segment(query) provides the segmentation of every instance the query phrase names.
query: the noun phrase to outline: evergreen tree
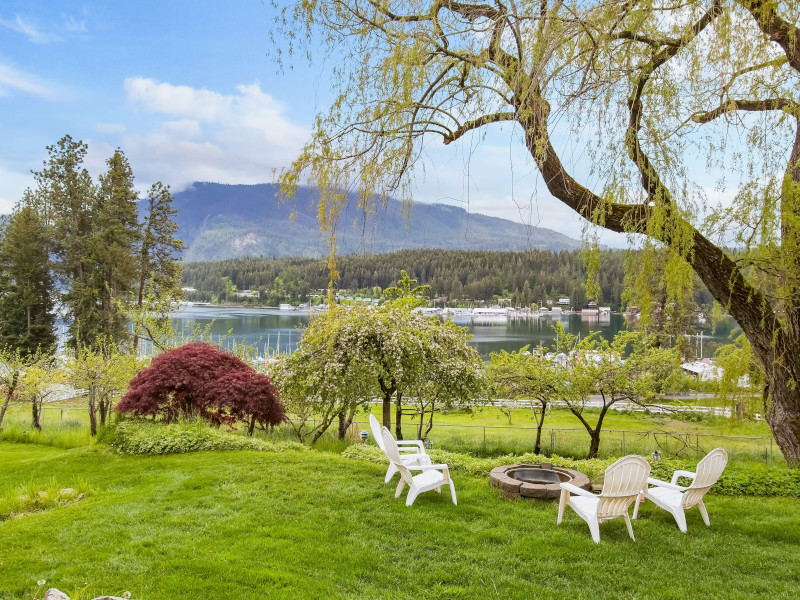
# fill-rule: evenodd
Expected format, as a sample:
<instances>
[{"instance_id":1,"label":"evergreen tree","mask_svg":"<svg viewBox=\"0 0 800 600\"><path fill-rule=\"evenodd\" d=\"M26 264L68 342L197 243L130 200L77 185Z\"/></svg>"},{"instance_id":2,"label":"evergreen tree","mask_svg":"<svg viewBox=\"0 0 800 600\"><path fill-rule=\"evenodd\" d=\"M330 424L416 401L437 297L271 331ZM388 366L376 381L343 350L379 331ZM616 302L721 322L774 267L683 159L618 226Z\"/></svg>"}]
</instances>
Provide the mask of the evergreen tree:
<instances>
[{"instance_id":1,"label":"evergreen tree","mask_svg":"<svg viewBox=\"0 0 800 600\"><path fill-rule=\"evenodd\" d=\"M143 225L139 267L140 274L137 305L141 306L144 295L148 292L158 297L164 297L176 294L180 286L180 265L176 256L183 250L183 242L174 237L177 225L172 218L178 211L171 206L173 198L168 187L157 181L151 186L148 196L148 213Z\"/></svg>"},{"instance_id":2,"label":"evergreen tree","mask_svg":"<svg viewBox=\"0 0 800 600\"><path fill-rule=\"evenodd\" d=\"M147 200L147 216L142 224L141 243L139 254L139 279L135 305L141 309L146 295L162 301L178 295L181 279L181 271L177 256L183 249L183 242L174 237L177 225L172 218L178 211L171 206L173 198L168 187L157 181L150 188ZM139 336L134 334L134 352L138 346Z\"/></svg>"},{"instance_id":3,"label":"evergreen tree","mask_svg":"<svg viewBox=\"0 0 800 600\"><path fill-rule=\"evenodd\" d=\"M48 240L45 227L34 210L29 206L23 204L9 219L0 243L0 347L16 350L23 356L35 355L38 350L49 355L54 351L56 344L53 307L54 284L50 272L51 265L48 254Z\"/></svg>"},{"instance_id":4,"label":"evergreen tree","mask_svg":"<svg viewBox=\"0 0 800 600\"><path fill-rule=\"evenodd\" d=\"M109 337L119 341L125 338L127 334L125 313L119 307L119 303L127 301L137 278L137 266L133 248L139 237L136 195L133 185L133 175L128 160L118 148L107 162L108 172L100 178L100 185L91 210L93 234L89 260L93 269L92 287L99 310L103 317L96 330L92 331L92 338Z\"/></svg>"},{"instance_id":5,"label":"evergreen tree","mask_svg":"<svg viewBox=\"0 0 800 600\"><path fill-rule=\"evenodd\" d=\"M62 298L68 317L72 319L69 329L70 342L73 346L92 342L92 332L100 329L103 319L96 300L96 288L93 284L93 271L90 259L90 250L92 238L92 218L91 209L95 194L94 186L88 172L82 165L87 149L86 144L67 135L54 145L46 147L49 155L41 171L33 173L38 185L30 201L47 224L51 255L54 259L54 271L65 291Z\"/></svg>"}]
</instances>

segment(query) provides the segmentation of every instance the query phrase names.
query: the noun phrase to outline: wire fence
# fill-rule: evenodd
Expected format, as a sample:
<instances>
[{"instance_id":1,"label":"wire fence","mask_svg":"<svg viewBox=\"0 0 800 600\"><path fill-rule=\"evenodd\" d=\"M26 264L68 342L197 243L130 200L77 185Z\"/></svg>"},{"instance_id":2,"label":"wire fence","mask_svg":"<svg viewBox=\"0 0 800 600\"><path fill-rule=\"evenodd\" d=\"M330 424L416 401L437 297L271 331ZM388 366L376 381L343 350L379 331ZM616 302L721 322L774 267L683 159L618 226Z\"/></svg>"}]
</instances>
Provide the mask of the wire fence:
<instances>
[{"instance_id":1,"label":"wire fence","mask_svg":"<svg viewBox=\"0 0 800 600\"><path fill-rule=\"evenodd\" d=\"M784 460L772 437L743 436L671 431L648 431L603 429L600 436L599 457L607 457L631 454L649 455L658 450L662 455L699 459L714 447L724 447L733 459L772 463ZM521 454L535 450L536 427L489 425L477 425L436 423L428 436L428 441L432 447L453 451L476 453L480 455ZM587 455L590 439L587 430L580 428L543 428L540 441L543 454L580 457ZM88 421L88 408L50 407L44 406L42 412L41 422L43 426L56 423L64 424ZM404 439L417 439L417 424L410 422L403 425L402 431ZM371 434L369 423L365 421L353 421L353 426ZM335 427L331 427L330 435L335 435Z\"/></svg>"}]
</instances>

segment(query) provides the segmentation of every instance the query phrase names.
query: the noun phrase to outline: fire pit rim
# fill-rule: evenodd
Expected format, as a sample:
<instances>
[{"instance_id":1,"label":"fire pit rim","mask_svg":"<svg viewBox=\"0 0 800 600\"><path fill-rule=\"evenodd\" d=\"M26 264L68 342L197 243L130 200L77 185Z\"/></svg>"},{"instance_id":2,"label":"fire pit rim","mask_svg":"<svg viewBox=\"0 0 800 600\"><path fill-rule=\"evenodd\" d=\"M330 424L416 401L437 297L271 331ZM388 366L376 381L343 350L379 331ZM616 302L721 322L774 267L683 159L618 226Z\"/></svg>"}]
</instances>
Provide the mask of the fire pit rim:
<instances>
[{"instance_id":1,"label":"fire pit rim","mask_svg":"<svg viewBox=\"0 0 800 600\"><path fill-rule=\"evenodd\" d=\"M507 472L517 469L526 468L541 468L548 469L563 473L572 477L571 483L583 489L591 490L591 483L587 475L579 471L551 465L552 464L544 462L539 464L519 464L505 465L492 469L489 480L490 485L499 489L505 497L512 498L521 498L519 497L546 499L557 499L560 495L560 483L542 484L527 483L510 477Z\"/></svg>"}]
</instances>

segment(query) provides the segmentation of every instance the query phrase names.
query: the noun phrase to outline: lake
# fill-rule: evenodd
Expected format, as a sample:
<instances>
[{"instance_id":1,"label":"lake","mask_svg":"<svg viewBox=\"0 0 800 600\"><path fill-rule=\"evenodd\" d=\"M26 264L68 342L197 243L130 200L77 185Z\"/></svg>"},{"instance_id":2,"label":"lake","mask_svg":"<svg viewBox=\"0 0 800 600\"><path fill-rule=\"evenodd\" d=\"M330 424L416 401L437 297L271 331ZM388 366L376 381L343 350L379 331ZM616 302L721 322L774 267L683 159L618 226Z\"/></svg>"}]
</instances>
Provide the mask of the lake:
<instances>
[{"instance_id":1,"label":"lake","mask_svg":"<svg viewBox=\"0 0 800 600\"><path fill-rule=\"evenodd\" d=\"M171 314L178 329L210 325L214 341L222 339L222 346L230 347L235 343L240 344L257 345L260 354L280 352L284 353L293 351L300 336L300 329L308 323L309 314L300 312L270 309L229 307L206 307L190 306ZM487 359L490 353L502 350L515 351L526 345L537 346L541 344L548 347L556 337L552 327L557 318L541 317L539 318L513 319L499 322L477 322L455 319L456 324L466 326L474 337L472 341L479 353ZM588 319L579 315L562 315L561 320L569 333L584 337L593 331L600 331L604 338L610 338L625 327L624 315L612 313L608 320ZM703 356L711 357L718 346L729 341L729 334L737 326L731 318L717 325L713 335L710 326L702 333ZM699 353L700 339L695 339Z\"/></svg>"}]
</instances>

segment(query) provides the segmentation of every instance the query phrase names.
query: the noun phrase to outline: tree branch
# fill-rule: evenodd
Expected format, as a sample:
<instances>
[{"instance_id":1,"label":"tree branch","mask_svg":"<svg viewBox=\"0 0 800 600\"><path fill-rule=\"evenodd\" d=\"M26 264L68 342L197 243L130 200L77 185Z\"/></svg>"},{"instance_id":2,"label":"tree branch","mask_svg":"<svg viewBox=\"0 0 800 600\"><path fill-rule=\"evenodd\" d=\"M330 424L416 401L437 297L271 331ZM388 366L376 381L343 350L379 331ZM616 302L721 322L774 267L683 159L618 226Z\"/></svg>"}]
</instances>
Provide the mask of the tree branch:
<instances>
[{"instance_id":1,"label":"tree branch","mask_svg":"<svg viewBox=\"0 0 800 600\"><path fill-rule=\"evenodd\" d=\"M711 111L696 113L689 118L696 123L705 124L727 113L739 110L748 111L766 111L791 109L790 111L786 111L794 114L800 111L800 105L789 99L783 98L772 98L763 100L731 100Z\"/></svg>"},{"instance_id":2,"label":"tree branch","mask_svg":"<svg viewBox=\"0 0 800 600\"><path fill-rule=\"evenodd\" d=\"M450 134L443 136L443 143L447 145L463 136L467 132L485 125L498 122L516 120L516 114L512 112L499 112L494 114L485 115L477 119L466 122Z\"/></svg>"}]
</instances>

